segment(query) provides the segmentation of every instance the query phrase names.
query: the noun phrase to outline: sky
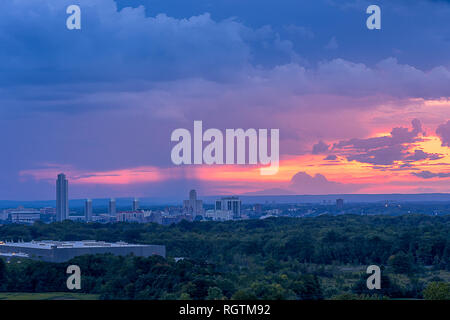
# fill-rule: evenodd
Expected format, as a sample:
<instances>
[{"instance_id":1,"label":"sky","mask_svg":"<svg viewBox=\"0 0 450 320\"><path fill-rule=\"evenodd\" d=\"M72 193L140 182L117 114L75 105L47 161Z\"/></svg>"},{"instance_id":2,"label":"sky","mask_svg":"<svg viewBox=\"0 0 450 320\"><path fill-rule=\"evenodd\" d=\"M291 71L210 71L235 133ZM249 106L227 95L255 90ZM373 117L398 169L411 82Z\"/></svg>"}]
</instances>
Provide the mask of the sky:
<instances>
[{"instance_id":1,"label":"sky","mask_svg":"<svg viewBox=\"0 0 450 320\"><path fill-rule=\"evenodd\" d=\"M302 1L294 0L10 0L0 3L0 200L55 200L55 182L57 173L64 172L69 180L70 198L137 197L185 197L195 187L200 195L259 194L417 193L450 192L450 0L392 0L388 1L334 0ZM280 168L276 175L260 176L259 165L174 165L171 160L171 133L178 128L193 130L194 120L202 120L204 128L280 129ZM73 3L81 7L81 30L68 30L66 8ZM373 3L381 7L381 30L368 30L366 8Z\"/></svg>"}]
</instances>

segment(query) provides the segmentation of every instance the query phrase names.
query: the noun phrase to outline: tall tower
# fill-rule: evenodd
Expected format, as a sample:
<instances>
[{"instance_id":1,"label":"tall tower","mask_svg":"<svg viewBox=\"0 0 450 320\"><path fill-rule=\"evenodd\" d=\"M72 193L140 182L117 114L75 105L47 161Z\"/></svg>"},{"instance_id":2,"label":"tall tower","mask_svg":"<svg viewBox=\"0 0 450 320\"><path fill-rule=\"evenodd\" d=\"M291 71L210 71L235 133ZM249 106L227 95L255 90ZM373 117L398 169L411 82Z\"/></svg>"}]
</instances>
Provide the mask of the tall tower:
<instances>
[{"instance_id":1,"label":"tall tower","mask_svg":"<svg viewBox=\"0 0 450 320\"><path fill-rule=\"evenodd\" d=\"M85 202L85 221L87 222L92 221L92 211L93 213L92 206L92 201L91 199L87 199Z\"/></svg>"},{"instance_id":2,"label":"tall tower","mask_svg":"<svg viewBox=\"0 0 450 320\"><path fill-rule=\"evenodd\" d=\"M189 195L189 199L191 203L195 203L195 202L197 199L197 195L196 190L192 189L194 190L190 190Z\"/></svg>"},{"instance_id":3,"label":"tall tower","mask_svg":"<svg viewBox=\"0 0 450 320\"><path fill-rule=\"evenodd\" d=\"M68 191L68 181L63 173L62 173L57 176L56 185L56 220L60 222L68 218L69 214Z\"/></svg>"},{"instance_id":4,"label":"tall tower","mask_svg":"<svg viewBox=\"0 0 450 320\"><path fill-rule=\"evenodd\" d=\"M197 200L197 194L196 190L192 189L194 190L190 190L189 195L189 200L184 200L183 203L183 210L187 213L194 215L201 215L203 212L203 204L202 200Z\"/></svg>"},{"instance_id":5,"label":"tall tower","mask_svg":"<svg viewBox=\"0 0 450 320\"><path fill-rule=\"evenodd\" d=\"M134 198L132 206L132 211L138 211L139 209L139 202L138 198Z\"/></svg>"},{"instance_id":6,"label":"tall tower","mask_svg":"<svg viewBox=\"0 0 450 320\"><path fill-rule=\"evenodd\" d=\"M109 201L109 215L114 216L116 215L116 200L113 198L112 197Z\"/></svg>"},{"instance_id":7,"label":"tall tower","mask_svg":"<svg viewBox=\"0 0 450 320\"><path fill-rule=\"evenodd\" d=\"M344 200L342 199L336 199L336 205L337 209L343 209L344 204Z\"/></svg>"}]
</instances>

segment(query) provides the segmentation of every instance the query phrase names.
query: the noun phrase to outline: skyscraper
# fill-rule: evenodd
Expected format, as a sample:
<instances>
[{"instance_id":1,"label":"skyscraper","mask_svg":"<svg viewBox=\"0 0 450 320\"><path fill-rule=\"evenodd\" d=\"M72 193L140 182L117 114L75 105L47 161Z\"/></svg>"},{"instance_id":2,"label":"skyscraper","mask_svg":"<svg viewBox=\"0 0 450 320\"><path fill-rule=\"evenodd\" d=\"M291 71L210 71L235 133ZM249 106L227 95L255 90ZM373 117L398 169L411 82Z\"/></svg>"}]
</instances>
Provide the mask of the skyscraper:
<instances>
[{"instance_id":1,"label":"skyscraper","mask_svg":"<svg viewBox=\"0 0 450 320\"><path fill-rule=\"evenodd\" d=\"M113 198L112 197L109 201L109 215L114 216L116 215L116 200Z\"/></svg>"},{"instance_id":2,"label":"skyscraper","mask_svg":"<svg viewBox=\"0 0 450 320\"><path fill-rule=\"evenodd\" d=\"M92 221L92 201L91 199L87 199L85 202L85 221L87 222Z\"/></svg>"},{"instance_id":3,"label":"skyscraper","mask_svg":"<svg viewBox=\"0 0 450 320\"><path fill-rule=\"evenodd\" d=\"M56 220L60 222L68 218L69 214L68 191L68 181L63 173L62 173L58 175L56 182Z\"/></svg>"},{"instance_id":4,"label":"skyscraper","mask_svg":"<svg viewBox=\"0 0 450 320\"><path fill-rule=\"evenodd\" d=\"M183 203L183 210L187 213L195 215L202 215L203 213L203 204L202 200L197 200L197 195L196 190L191 190L189 194L189 200L184 200Z\"/></svg>"},{"instance_id":5,"label":"skyscraper","mask_svg":"<svg viewBox=\"0 0 450 320\"><path fill-rule=\"evenodd\" d=\"M134 198L132 207L132 211L138 211L139 209L139 202L138 198Z\"/></svg>"},{"instance_id":6,"label":"skyscraper","mask_svg":"<svg viewBox=\"0 0 450 320\"><path fill-rule=\"evenodd\" d=\"M344 205L344 200L342 199L336 199L336 205L337 209L343 209Z\"/></svg>"}]
</instances>

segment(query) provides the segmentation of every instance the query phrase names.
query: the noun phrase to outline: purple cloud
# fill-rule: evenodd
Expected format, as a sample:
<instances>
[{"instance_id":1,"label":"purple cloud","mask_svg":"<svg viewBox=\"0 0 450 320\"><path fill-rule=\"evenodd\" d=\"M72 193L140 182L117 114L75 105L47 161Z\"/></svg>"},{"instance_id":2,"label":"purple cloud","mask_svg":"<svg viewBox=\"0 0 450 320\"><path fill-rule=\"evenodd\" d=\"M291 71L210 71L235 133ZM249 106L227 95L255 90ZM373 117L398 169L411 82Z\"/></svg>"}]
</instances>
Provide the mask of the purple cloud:
<instances>
[{"instance_id":1,"label":"purple cloud","mask_svg":"<svg viewBox=\"0 0 450 320\"><path fill-rule=\"evenodd\" d=\"M412 121L412 129L400 127L393 128L389 136L376 137L364 139L360 139L356 138L335 143L332 148L333 151L342 153L350 161L354 160L359 162L372 164L378 166L388 166L393 164L398 161L411 162L426 160L436 160L442 158L442 155L435 153L428 153L416 148L413 153L408 152L412 143L421 141L424 134L421 123L417 118Z\"/></svg>"},{"instance_id":2,"label":"purple cloud","mask_svg":"<svg viewBox=\"0 0 450 320\"><path fill-rule=\"evenodd\" d=\"M312 153L315 154L319 154L324 153L328 151L330 146L322 141L319 141L319 142L313 145Z\"/></svg>"},{"instance_id":3,"label":"purple cloud","mask_svg":"<svg viewBox=\"0 0 450 320\"><path fill-rule=\"evenodd\" d=\"M412 172L412 176L413 175L417 177L425 179L440 178L448 178L450 177L450 173L435 173L428 171L422 171L418 172Z\"/></svg>"},{"instance_id":4,"label":"purple cloud","mask_svg":"<svg viewBox=\"0 0 450 320\"><path fill-rule=\"evenodd\" d=\"M408 151L414 143L419 142L423 139L421 135L425 135L422 128L421 122L417 119L412 119L412 129L401 127L393 128L389 136L373 137L364 139L356 138L340 141L336 143L330 148L325 142L321 141L313 146L312 154L322 153L330 150L343 156L349 161L356 161L371 164L380 169L392 165L398 161L402 161L410 167L412 162L427 160L436 160L442 158L442 155L437 153L428 153L420 149L416 149L412 152ZM336 160L336 155L324 158L324 160Z\"/></svg>"},{"instance_id":5,"label":"purple cloud","mask_svg":"<svg viewBox=\"0 0 450 320\"><path fill-rule=\"evenodd\" d=\"M450 147L450 120L443 124L439 125L437 129L436 130L436 134L440 137L442 144L442 146L445 146Z\"/></svg>"},{"instance_id":6,"label":"purple cloud","mask_svg":"<svg viewBox=\"0 0 450 320\"><path fill-rule=\"evenodd\" d=\"M295 47L291 41L297 35L304 39L314 38L312 30L290 27L291 40L285 39L279 29L269 26L257 27L244 23L245 19L219 19L202 11L193 16L173 17L140 7L117 10L114 0L78 0L86 18L82 32L69 32L64 25L65 9L71 0L36 0L32 1L0 1L0 37L4 50L0 51L0 133L0 148L7 157L0 158L0 192L4 198L37 196L49 198L54 196L53 184L36 186L17 182L19 171L39 167L46 162L70 165L83 171L111 170L150 165L166 167L171 165L169 136L172 130L180 127L191 128L193 120L202 119L206 126L217 128L282 128L281 154L311 153L311 141L324 137L343 140L336 154L369 163L389 164L399 159L407 161L436 157L419 152L408 153L405 146L419 140L420 122L413 122L413 129L394 128L390 137L344 140L349 137L362 136L366 133L363 122L353 120L383 104L404 99L449 96L450 72L448 67L437 65L425 70L387 58L375 65L326 56L319 65L298 57L305 46ZM313 148L313 152L322 153L329 151L329 146L323 141ZM320 177L311 177L316 184ZM361 62L360 57L350 56Z\"/></svg>"},{"instance_id":7,"label":"purple cloud","mask_svg":"<svg viewBox=\"0 0 450 320\"><path fill-rule=\"evenodd\" d=\"M412 161L431 160L437 160L443 157L442 155L435 153L427 153L422 150L418 149L420 150L414 150L414 153L404 158L405 161Z\"/></svg>"},{"instance_id":8,"label":"purple cloud","mask_svg":"<svg viewBox=\"0 0 450 320\"><path fill-rule=\"evenodd\" d=\"M297 194L326 194L345 193L349 193L354 192L364 187L366 185L358 184L349 184L331 181L328 180L325 176L321 174L317 174L313 176L310 175L305 172L298 172L292 177L289 188L290 191Z\"/></svg>"},{"instance_id":9,"label":"purple cloud","mask_svg":"<svg viewBox=\"0 0 450 320\"><path fill-rule=\"evenodd\" d=\"M344 149L349 148L359 150L372 150L382 148L393 147L398 146L404 144L408 144L419 141L419 134L422 134L422 127L420 121L417 119L412 119L412 128L410 131L408 128L398 127L392 129L390 136L376 137L364 139L356 139L358 138L342 141L334 144L333 148L340 149Z\"/></svg>"}]
</instances>

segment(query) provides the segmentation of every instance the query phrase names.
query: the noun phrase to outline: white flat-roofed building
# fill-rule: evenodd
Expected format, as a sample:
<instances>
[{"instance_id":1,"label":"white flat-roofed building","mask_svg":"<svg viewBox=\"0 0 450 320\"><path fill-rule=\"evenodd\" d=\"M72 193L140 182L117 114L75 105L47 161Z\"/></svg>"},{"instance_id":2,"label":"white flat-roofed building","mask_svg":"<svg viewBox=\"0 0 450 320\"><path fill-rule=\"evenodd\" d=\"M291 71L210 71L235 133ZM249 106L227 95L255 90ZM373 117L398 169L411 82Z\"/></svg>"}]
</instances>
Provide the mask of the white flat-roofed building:
<instances>
[{"instance_id":1,"label":"white flat-roofed building","mask_svg":"<svg viewBox=\"0 0 450 320\"><path fill-rule=\"evenodd\" d=\"M207 210L205 214L205 217L210 218L215 221L224 221L233 220L233 212L230 210Z\"/></svg>"},{"instance_id":2,"label":"white flat-roofed building","mask_svg":"<svg viewBox=\"0 0 450 320\"><path fill-rule=\"evenodd\" d=\"M127 211L125 212L118 212L117 215L117 222L130 222L141 223L145 222L145 215L144 211Z\"/></svg>"},{"instance_id":3,"label":"white flat-roofed building","mask_svg":"<svg viewBox=\"0 0 450 320\"><path fill-rule=\"evenodd\" d=\"M116 255L125 255L132 254L136 256L142 256L146 257L154 255L159 255L165 257L165 246L161 245L130 244L125 242L118 242L112 243L101 241L90 240L76 241L63 241L41 240L43 241L19 242L0 242L0 255L8 254L20 256L28 256L29 258L51 262L65 262L77 256L88 254L101 254L110 253Z\"/></svg>"},{"instance_id":4,"label":"white flat-roofed building","mask_svg":"<svg viewBox=\"0 0 450 320\"><path fill-rule=\"evenodd\" d=\"M23 206L19 206L18 208L4 210L2 215L0 218L2 220L9 220L14 223L19 223L32 224L36 221L40 220L40 210L32 208L24 208Z\"/></svg>"},{"instance_id":5,"label":"white flat-roofed building","mask_svg":"<svg viewBox=\"0 0 450 320\"><path fill-rule=\"evenodd\" d=\"M15 212L17 213L12 213L10 214L11 220L11 222L16 223L32 224L37 221L40 220L40 213L25 213Z\"/></svg>"},{"instance_id":6,"label":"white flat-roofed building","mask_svg":"<svg viewBox=\"0 0 450 320\"><path fill-rule=\"evenodd\" d=\"M70 215L67 217L67 221L68 220L79 222L84 222L85 220L85 216L75 215Z\"/></svg>"}]
</instances>

